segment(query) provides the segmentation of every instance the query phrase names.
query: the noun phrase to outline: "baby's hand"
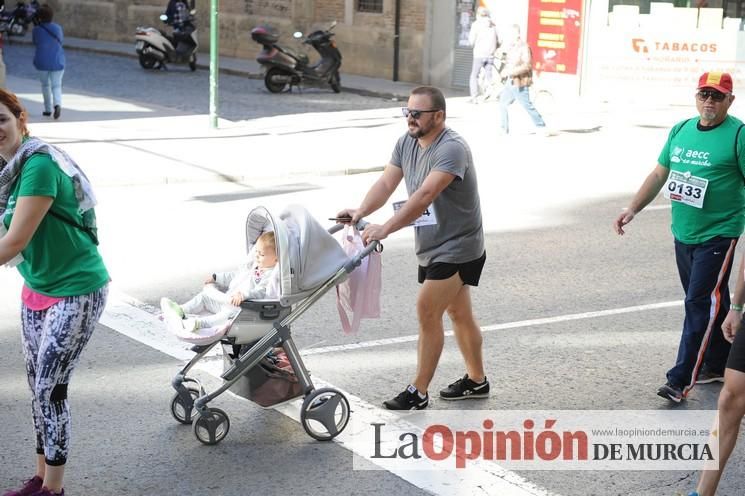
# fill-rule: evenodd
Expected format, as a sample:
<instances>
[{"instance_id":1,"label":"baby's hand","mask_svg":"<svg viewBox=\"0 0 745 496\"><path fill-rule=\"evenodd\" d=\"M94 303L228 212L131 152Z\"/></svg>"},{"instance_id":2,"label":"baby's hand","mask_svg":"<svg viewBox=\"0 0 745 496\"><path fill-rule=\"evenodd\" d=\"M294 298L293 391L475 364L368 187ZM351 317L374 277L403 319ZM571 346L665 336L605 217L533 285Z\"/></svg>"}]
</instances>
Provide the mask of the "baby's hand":
<instances>
[{"instance_id":1,"label":"baby's hand","mask_svg":"<svg viewBox=\"0 0 745 496\"><path fill-rule=\"evenodd\" d=\"M237 292L232 295L231 299L231 303L235 306L239 306L243 302L244 298L243 294L241 292Z\"/></svg>"}]
</instances>

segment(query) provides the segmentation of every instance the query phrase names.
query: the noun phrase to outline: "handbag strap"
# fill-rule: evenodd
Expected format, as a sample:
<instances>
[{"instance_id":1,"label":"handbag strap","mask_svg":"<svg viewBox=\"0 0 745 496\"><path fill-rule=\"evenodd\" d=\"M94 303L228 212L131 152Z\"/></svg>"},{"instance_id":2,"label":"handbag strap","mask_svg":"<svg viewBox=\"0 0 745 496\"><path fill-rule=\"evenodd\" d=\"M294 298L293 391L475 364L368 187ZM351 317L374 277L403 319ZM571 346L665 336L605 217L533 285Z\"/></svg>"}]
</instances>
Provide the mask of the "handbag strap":
<instances>
[{"instance_id":1,"label":"handbag strap","mask_svg":"<svg viewBox=\"0 0 745 496\"><path fill-rule=\"evenodd\" d=\"M96 233L93 228L87 227L80 224L72 220L67 218L56 212L50 209L48 212L50 214L54 217L65 223L78 229L86 233L91 239L95 245L98 245L99 243Z\"/></svg>"},{"instance_id":2,"label":"handbag strap","mask_svg":"<svg viewBox=\"0 0 745 496\"><path fill-rule=\"evenodd\" d=\"M56 35L51 31L43 24L39 24L40 28L41 27L48 33L62 46L62 42L57 35Z\"/></svg>"}]
</instances>

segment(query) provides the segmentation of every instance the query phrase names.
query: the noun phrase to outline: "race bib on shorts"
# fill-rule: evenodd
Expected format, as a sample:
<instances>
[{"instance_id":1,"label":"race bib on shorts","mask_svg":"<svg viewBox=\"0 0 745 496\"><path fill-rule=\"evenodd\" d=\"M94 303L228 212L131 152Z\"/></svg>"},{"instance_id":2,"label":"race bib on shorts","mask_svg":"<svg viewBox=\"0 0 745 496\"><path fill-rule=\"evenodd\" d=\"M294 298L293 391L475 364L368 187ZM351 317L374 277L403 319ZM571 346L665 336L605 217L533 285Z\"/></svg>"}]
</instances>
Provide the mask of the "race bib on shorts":
<instances>
[{"instance_id":1,"label":"race bib on shorts","mask_svg":"<svg viewBox=\"0 0 745 496\"><path fill-rule=\"evenodd\" d=\"M663 189L664 197L670 200L689 205L696 208L702 208L709 180L692 175L688 172L684 173L676 171L671 171Z\"/></svg>"},{"instance_id":2,"label":"race bib on shorts","mask_svg":"<svg viewBox=\"0 0 745 496\"><path fill-rule=\"evenodd\" d=\"M437 221L435 213L432 205L430 205L422 214L420 217L416 219L413 223L409 224L410 226L419 227L431 225L436 225ZM393 202L394 215L406 202L404 201Z\"/></svg>"}]
</instances>

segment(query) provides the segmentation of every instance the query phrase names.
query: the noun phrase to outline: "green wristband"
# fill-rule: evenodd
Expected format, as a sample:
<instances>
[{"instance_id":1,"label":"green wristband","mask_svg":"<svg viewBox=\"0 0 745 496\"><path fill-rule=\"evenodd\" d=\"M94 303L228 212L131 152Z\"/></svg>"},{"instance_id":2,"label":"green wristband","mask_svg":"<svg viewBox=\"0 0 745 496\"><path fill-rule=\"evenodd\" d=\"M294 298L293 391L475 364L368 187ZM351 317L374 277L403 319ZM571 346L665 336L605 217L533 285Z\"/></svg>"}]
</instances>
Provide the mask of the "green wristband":
<instances>
[{"instance_id":1,"label":"green wristband","mask_svg":"<svg viewBox=\"0 0 745 496\"><path fill-rule=\"evenodd\" d=\"M744 311L743 310L743 305L741 304L736 304L732 303L730 306L730 310L740 312Z\"/></svg>"}]
</instances>

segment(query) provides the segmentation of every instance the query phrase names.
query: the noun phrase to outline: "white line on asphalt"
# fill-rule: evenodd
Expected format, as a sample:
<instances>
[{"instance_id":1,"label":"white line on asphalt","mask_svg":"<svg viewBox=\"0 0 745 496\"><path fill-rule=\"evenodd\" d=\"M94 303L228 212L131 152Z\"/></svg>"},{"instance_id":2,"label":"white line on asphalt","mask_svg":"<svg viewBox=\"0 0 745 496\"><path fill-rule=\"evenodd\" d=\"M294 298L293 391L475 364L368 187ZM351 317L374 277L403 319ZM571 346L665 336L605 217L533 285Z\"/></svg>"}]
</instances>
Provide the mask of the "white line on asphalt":
<instances>
[{"instance_id":1,"label":"white line on asphalt","mask_svg":"<svg viewBox=\"0 0 745 496\"><path fill-rule=\"evenodd\" d=\"M391 472L411 484L435 495L456 496L463 494L489 494L509 496L559 496L535 485L514 472L504 469L495 463L484 463L465 471L414 471L396 470ZM166 331L163 322L147 306L112 288L106 308L100 324L179 360L190 360L194 354L188 350L189 346L177 340ZM401 420L391 412L385 411L314 376L313 380L315 387L332 387L343 392L349 401L357 425L369 425L382 422L392 425ZM372 463L377 463L353 443L354 433L345 431L333 440L340 445ZM301 399L278 406L274 409L298 422ZM220 378L222 371L222 362L207 360L199 364L198 368Z\"/></svg>"},{"instance_id":2,"label":"white line on asphalt","mask_svg":"<svg viewBox=\"0 0 745 496\"><path fill-rule=\"evenodd\" d=\"M662 204L658 205L654 205L648 206L643 209L645 211L666 210L670 210L672 204ZM629 209L625 207L624 207L620 210L625 211Z\"/></svg>"},{"instance_id":3,"label":"white line on asphalt","mask_svg":"<svg viewBox=\"0 0 745 496\"><path fill-rule=\"evenodd\" d=\"M658 309L680 306L684 304L682 300L673 301L619 308L599 311L570 314L559 316L504 323L481 327L483 333L493 331L551 324L562 322L594 318ZM331 353L411 342L418 340L418 335L409 335L400 337L375 340L349 344L305 349L300 352L304 355L310 355ZM447 330L444 335L449 337L454 335L453 330Z\"/></svg>"}]
</instances>

